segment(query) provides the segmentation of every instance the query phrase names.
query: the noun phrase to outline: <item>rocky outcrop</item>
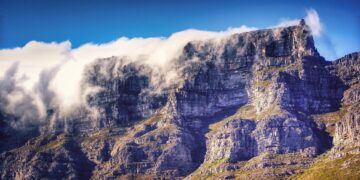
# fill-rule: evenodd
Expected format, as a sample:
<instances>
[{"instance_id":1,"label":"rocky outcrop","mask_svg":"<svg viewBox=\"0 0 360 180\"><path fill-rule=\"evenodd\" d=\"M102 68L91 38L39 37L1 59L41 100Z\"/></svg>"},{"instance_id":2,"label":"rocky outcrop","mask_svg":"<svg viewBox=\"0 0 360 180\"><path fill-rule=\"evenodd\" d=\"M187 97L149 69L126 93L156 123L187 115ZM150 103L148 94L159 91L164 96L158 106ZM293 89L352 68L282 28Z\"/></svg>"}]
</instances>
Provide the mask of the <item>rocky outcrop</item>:
<instances>
[{"instance_id":1,"label":"rocky outcrop","mask_svg":"<svg viewBox=\"0 0 360 180\"><path fill-rule=\"evenodd\" d=\"M353 53L348 55L333 62L332 66L330 68L332 73L337 75L349 88L345 92L342 101L342 112L340 117L336 123L335 127L334 140L335 150L339 150L351 148L356 147L360 145L358 141L360 137L360 110L359 112L360 106L360 83L360 53Z\"/></svg>"},{"instance_id":2,"label":"rocky outcrop","mask_svg":"<svg viewBox=\"0 0 360 180\"><path fill-rule=\"evenodd\" d=\"M359 52L355 52L347 55L333 62L333 64L330 68L332 73L337 75L346 85L350 85L358 83L360 79L359 80L360 74L360 68L359 64L360 58L360 54Z\"/></svg>"},{"instance_id":3,"label":"rocky outcrop","mask_svg":"<svg viewBox=\"0 0 360 180\"><path fill-rule=\"evenodd\" d=\"M345 114L340 121L336 123L336 125L334 137L334 144L336 148L340 148L340 149L360 146L359 142L360 136L360 84L358 83L356 84L351 86L344 94L343 105L345 109L346 113Z\"/></svg>"},{"instance_id":4,"label":"rocky outcrop","mask_svg":"<svg viewBox=\"0 0 360 180\"><path fill-rule=\"evenodd\" d=\"M258 145L256 139L252 136L252 132L256 129L256 123L251 120L233 120L228 122L222 127L214 134L209 137L207 145L207 150L205 160L208 161L213 161L226 159L230 161L235 162L241 160L247 160L257 155L258 153Z\"/></svg>"},{"instance_id":5,"label":"rocky outcrop","mask_svg":"<svg viewBox=\"0 0 360 180\"><path fill-rule=\"evenodd\" d=\"M313 157L319 153L324 151L328 146L322 143L319 135L316 129L315 123L307 120L300 120L293 116L271 116L259 121L239 119L231 120L220 127L213 134L209 135L207 143L207 149L205 163L210 163L215 161L224 160L229 163L247 160L262 154L276 154L301 153L305 156L309 157Z\"/></svg>"},{"instance_id":6,"label":"rocky outcrop","mask_svg":"<svg viewBox=\"0 0 360 180\"><path fill-rule=\"evenodd\" d=\"M149 177L175 177L184 176L196 168L196 162L193 158L192 154L196 149L193 148L196 147L194 139L187 130L182 128L175 124L166 121L164 115L157 115L149 118L142 123L131 128L117 139L116 140L109 153L109 158L107 161L99 163L94 172L93 178L97 179L106 177L107 178L125 177L130 174L141 177L143 175Z\"/></svg>"},{"instance_id":7,"label":"rocky outcrop","mask_svg":"<svg viewBox=\"0 0 360 180\"><path fill-rule=\"evenodd\" d=\"M24 146L18 149L1 154L0 158L1 162L0 168L1 175L1 179L40 179L44 178L59 179L86 179L90 178L92 170L94 166L86 157L71 137L63 136L65 135L58 136L54 135L49 137L43 136L37 137L39 138L29 140Z\"/></svg>"}]
</instances>

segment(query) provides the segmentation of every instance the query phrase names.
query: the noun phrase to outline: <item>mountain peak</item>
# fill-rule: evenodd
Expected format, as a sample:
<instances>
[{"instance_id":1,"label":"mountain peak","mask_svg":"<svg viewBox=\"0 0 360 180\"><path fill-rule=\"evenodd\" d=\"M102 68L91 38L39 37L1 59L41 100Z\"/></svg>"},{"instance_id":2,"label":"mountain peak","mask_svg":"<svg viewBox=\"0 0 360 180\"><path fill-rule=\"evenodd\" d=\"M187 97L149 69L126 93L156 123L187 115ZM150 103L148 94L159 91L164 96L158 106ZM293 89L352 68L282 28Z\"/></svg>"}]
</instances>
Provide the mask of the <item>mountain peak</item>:
<instances>
[{"instance_id":1,"label":"mountain peak","mask_svg":"<svg viewBox=\"0 0 360 180\"><path fill-rule=\"evenodd\" d=\"M306 26L306 23L304 19L301 19L299 25L302 26Z\"/></svg>"}]
</instances>

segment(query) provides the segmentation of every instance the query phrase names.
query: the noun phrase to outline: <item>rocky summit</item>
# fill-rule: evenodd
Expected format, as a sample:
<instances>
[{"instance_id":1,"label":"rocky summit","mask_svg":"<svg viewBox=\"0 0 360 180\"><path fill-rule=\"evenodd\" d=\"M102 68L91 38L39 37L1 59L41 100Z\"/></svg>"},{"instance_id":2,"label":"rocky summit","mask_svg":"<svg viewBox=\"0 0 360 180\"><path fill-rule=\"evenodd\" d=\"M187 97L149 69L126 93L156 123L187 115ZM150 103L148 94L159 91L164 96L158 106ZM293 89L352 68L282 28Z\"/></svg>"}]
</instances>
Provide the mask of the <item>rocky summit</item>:
<instances>
[{"instance_id":1,"label":"rocky summit","mask_svg":"<svg viewBox=\"0 0 360 180\"><path fill-rule=\"evenodd\" d=\"M175 60L173 65L178 71L178 79L168 86L163 85L168 74L160 75L149 65L126 61L126 57L111 57L97 60L85 68L82 86L99 87L100 90L86 95L87 108L80 108L75 115L63 116L56 109L48 109L47 121L28 130L19 132L9 124L18 118L0 111L0 179L331 179L335 177L339 179L360 179L360 52L356 52L334 61L327 61L318 53L310 30L303 20L299 25L246 32L229 36L220 40L190 41L182 48L181 55ZM161 80L154 84L155 77Z\"/></svg>"}]
</instances>

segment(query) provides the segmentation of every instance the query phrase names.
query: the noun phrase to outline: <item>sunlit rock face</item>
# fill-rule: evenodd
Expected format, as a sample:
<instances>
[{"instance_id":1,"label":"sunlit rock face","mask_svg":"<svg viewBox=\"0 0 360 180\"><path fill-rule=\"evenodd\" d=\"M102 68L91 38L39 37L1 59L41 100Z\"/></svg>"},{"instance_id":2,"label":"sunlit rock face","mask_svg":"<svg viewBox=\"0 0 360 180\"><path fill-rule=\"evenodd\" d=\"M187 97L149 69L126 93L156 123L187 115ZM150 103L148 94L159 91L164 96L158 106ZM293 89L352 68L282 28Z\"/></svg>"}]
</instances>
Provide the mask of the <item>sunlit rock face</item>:
<instances>
[{"instance_id":1,"label":"sunlit rock face","mask_svg":"<svg viewBox=\"0 0 360 180\"><path fill-rule=\"evenodd\" d=\"M83 93L86 104L78 113L64 117L57 113L55 109L49 112L49 123L43 126L42 135L27 142L23 147L1 154L0 159L0 173L2 179L15 178L31 179L52 178L59 172L66 179L90 178L97 179L134 178L189 178L241 168L242 163L265 155L295 154L311 159L331 148L336 147L345 147L358 141L359 114L358 110L359 92L359 53L352 54L334 62L325 61L316 50L310 31L304 23L296 26L253 31L229 36L225 38L189 42L183 48L180 55L167 70L176 72L176 79L169 83L165 80L169 74L159 72L149 65L124 60L129 57L112 57L98 60L86 67L82 87L90 92ZM337 111L345 105L350 107L344 118L336 122L333 141L326 130L330 123L315 121L312 115L324 114ZM224 168L210 168L222 163Z\"/></svg>"},{"instance_id":2,"label":"sunlit rock face","mask_svg":"<svg viewBox=\"0 0 360 180\"><path fill-rule=\"evenodd\" d=\"M349 147L355 147L359 146L360 130L360 82L360 53L353 53L334 61L333 66L333 73L338 75L342 80L349 88L344 92L344 96L342 101L344 112L342 116L342 120L336 123L336 127L334 137L334 144L337 149L343 149Z\"/></svg>"},{"instance_id":3,"label":"sunlit rock face","mask_svg":"<svg viewBox=\"0 0 360 180\"><path fill-rule=\"evenodd\" d=\"M313 156L320 152L323 147L312 128L315 128L311 122L301 121L295 117L287 116L273 116L260 121L257 123L252 120L235 119L226 123L213 134L208 140L207 149L206 160L211 161L227 159L231 162L236 162L240 160L246 160L264 153L270 153L281 154L297 152L301 151L308 156Z\"/></svg>"}]
</instances>

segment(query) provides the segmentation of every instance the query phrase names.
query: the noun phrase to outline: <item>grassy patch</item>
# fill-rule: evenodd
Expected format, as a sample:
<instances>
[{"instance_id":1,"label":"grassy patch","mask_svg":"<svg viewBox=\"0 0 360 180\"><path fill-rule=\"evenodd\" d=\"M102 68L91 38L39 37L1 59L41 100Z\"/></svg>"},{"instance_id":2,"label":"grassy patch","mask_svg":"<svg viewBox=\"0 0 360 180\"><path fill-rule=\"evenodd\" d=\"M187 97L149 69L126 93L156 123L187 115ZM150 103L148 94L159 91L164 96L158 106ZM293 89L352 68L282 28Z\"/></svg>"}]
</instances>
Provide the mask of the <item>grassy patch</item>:
<instances>
[{"instance_id":1,"label":"grassy patch","mask_svg":"<svg viewBox=\"0 0 360 180\"><path fill-rule=\"evenodd\" d=\"M45 145L40 147L39 150L40 151L45 151L51 149L53 149L62 145L64 143L61 141L55 140L57 141L52 141Z\"/></svg>"},{"instance_id":2,"label":"grassy patch","mask_svg":"<svg viewBox=\"0 0 360 180\"><path fill-rule=\"evenodd\" d=\"M223 158L221 159L209 162L205 162L202 166L204 167L202 168L209 168L216 167L226 162L227 162L228 158Z\"/></svg>"},{"instance_id":3,"label":"grassy patch","mask_svg":"<svg viewBox=\"0 0 360 180\"><path fill-rule=\"evenodd\" d=\"M265 153L251 159L247 161L239 161L235 163L230 163L225 160L219 160L217 161L204 163L193 175L194 179L223 179L226 177L237 179L285 179L289 177L289 173L300 173L307 169L313 163L313 159L310 157L305 157L302 153L298 153L277 154L273 154ZM236 170L226 170L225 166L223 172L217 172L216 168L228 165L234 165L240 168Z\"/></svg>"},{"instance_id":4,"label":"grassy patch","mask_svg":"<svg viewBox=\"0 0 360 180\"><path fill-rule=\"evenodd\" d=\"M262 87L265 88L269 86L270 86L271 82L271 80L259 80L255 81L255 84L254 85L258 87Z\"/></svg>"},{"instance_id":5,"label":"grassy patch","mask_svg":"<svg viewBox=\"0 0 360 180\"><path fill-rule=\"evenodd\" d=\"M236 113L228 117L227 117L220 121L212 124L209 126L210 132L214 132L215 131L226 123L232 120L237 119L245 118L249 119L253 119L254 115L256 114L256 110L254 106L250 104L248 104L239 108Z\"/></svg>"},{"instance_id":6,"label":"grassy patch","mask_svg":"<svg viewBox=\"0 0 360 180\"><path fill-rule=\"evenodd\" d=\"M162 118L163 120L163 115L161 114L155 114L146 119L142 121L141 122L145 125L153 124L161 120Z\"/></svg>"},{"instance_id":7,"label":"grassy patch","mask_svg":"<svg viewBox=\"0 0 360 180\"><path fill-rule=\"evenodd\" d=\"M234 173L235 179L263 179L266 177L266 179L277 179L274 177L283 177L280 179L284 179L289 172L301 172L308 167L311 163L312 159L308 157L304 157L301 153L275 154L266 154L268 153L255 157L248 161L244 163L244 165L239 170ZM258 165L259 163L270 164L272 165L269 167L259 167ZM270 174L270 178L265 176Z\"/></svg>"},{"instance_id":8,"label":"grassy patch","mask_svg":"<svg viewBox=\"0 0 360 180\"><path fill-rule=\"evenodd\" d=\"M339 121L344 117L347 112L347 107L341 107L338 111L332 112L321 114L313 115L313 117L316 122L331 123L335 123Z\"/></svg>"},{"instance_id":9,"label":"grassy patch","mask_svg":"<svg viewBox=\"0 0 360 180\"><path fill-rule=\"evenodd\" d=\"M65 143L66 136L65 134L61 134L56 137L57 138L52 140L50 139L47 140L50 141L46 144L39 146L36 147L35 150L37 152L45 151L59 147Z\"/></svg>"},{"instance_id":10,"label":"grassy patch","mask_svg":"<svg viewBox=\"0 0 360 180\"><path fill-rule=\"evenodd\" d=\"M229 177L233 178L235 177L233 173L231 172L222 172L218 173L211 173L206 176L202 178L199 179L209 180L218 179L225 177Z\"/></svg>"},{"instance_id":11,"label":"grassy patch","mask_svg":"<svg viewBox=\"0 0 360 180\"><path fill-rule=\"evenodd\" d=\"M132 132L144 130L142 129L147 125L156 124L154 123L161 121L159 120L163 119L163 115L161 114L155 114L147 118L137 122L133 125L131 129L133 129Z\"/></svg>"},{"instance_id":12,"label":"grassy patch","mask_svg":"<svg viewBox=\"0 0 360 180\"><path fill-rule=\"evenodd\" d=\"M286 66L278 67L272 67L267 71L272 72L281 72L291 70L297 69L298 67L296 63L292 63Z\"/></svg>"},{"instance_id":13,"label":"grassy patch","mask_svg":"<svg viewBox=\"0 0 360 180\"><path fill-rule=\"evenodd\" d=\"M93 134L90 136L86 135L80 138L79 139L80 142L93 142L93 141L102 139L110 137L109 134L111 130L110 128L105 128L101 129L97 132Z\"/></svg>"},{"instance_id":14,"label":"grassy patch","mask_svg":"<svg viewBox=\"0 0 360 180\"><path fill-rule=\"evenodd\" d=\"M360 175L360 155L358 154L348 154L340 158L332 160L327 158L326 156L320 158L308 169L302 173L294 176L290 177L290 179L306 179L304 180L311 179L320 179L325 180L329 179L333 180L334 179L338 180L347 179L359 179Z\"/></svg>"},{"instance_id":15,"label":"grassy patch","mask_svg":"<svg viewBox=\"0 0 360 180\"><path fill-rule=\"evenodd\" d=\"M210 133L215 132L215 131L226 123L232 120L239 119L257 120L261 120L267 117L281 113L280 106L279 108L276 104L273 108L269 108L264 111L257 113L256 109L254 108L256 107L251 104L247 104L239 108L236 112L236 113L228 117L227 117L220 121L212 124L209 126L210 132Z\"/></svg>"},{"instance_id":16,"label":"grassy patch","mask_svg":"<svg viewBox=\"0 0 360 180\"><path fill-rule=\"evenodd\" d=\"M343 106L337 111L321 114L312 115L313 118L315 122L319 123L323 123L327 125L326 131L331 135L333 135L335 130L335 123L339 122L342 118L343 119L346 114L348 110L348 106Z\"/></svg>"},{"instance_id":17,"label":"grassy patch","mask_svg":"<svg viewBox=\"0 0 360 180\"><path fill-rule=\"evenodd\" d=\"M216 173L212 172L211 168L215 168L225 163L227 163L228 159L229 158L225 158L221 159L213 161L207 161L202 164L196 171L192 173L193 177L189 179L194 180L200 179L202 180L209 179L213 179L216 177L221 177L222 173L223 174L228 172L220 173Z\"/></svg>"}]
</instances>

